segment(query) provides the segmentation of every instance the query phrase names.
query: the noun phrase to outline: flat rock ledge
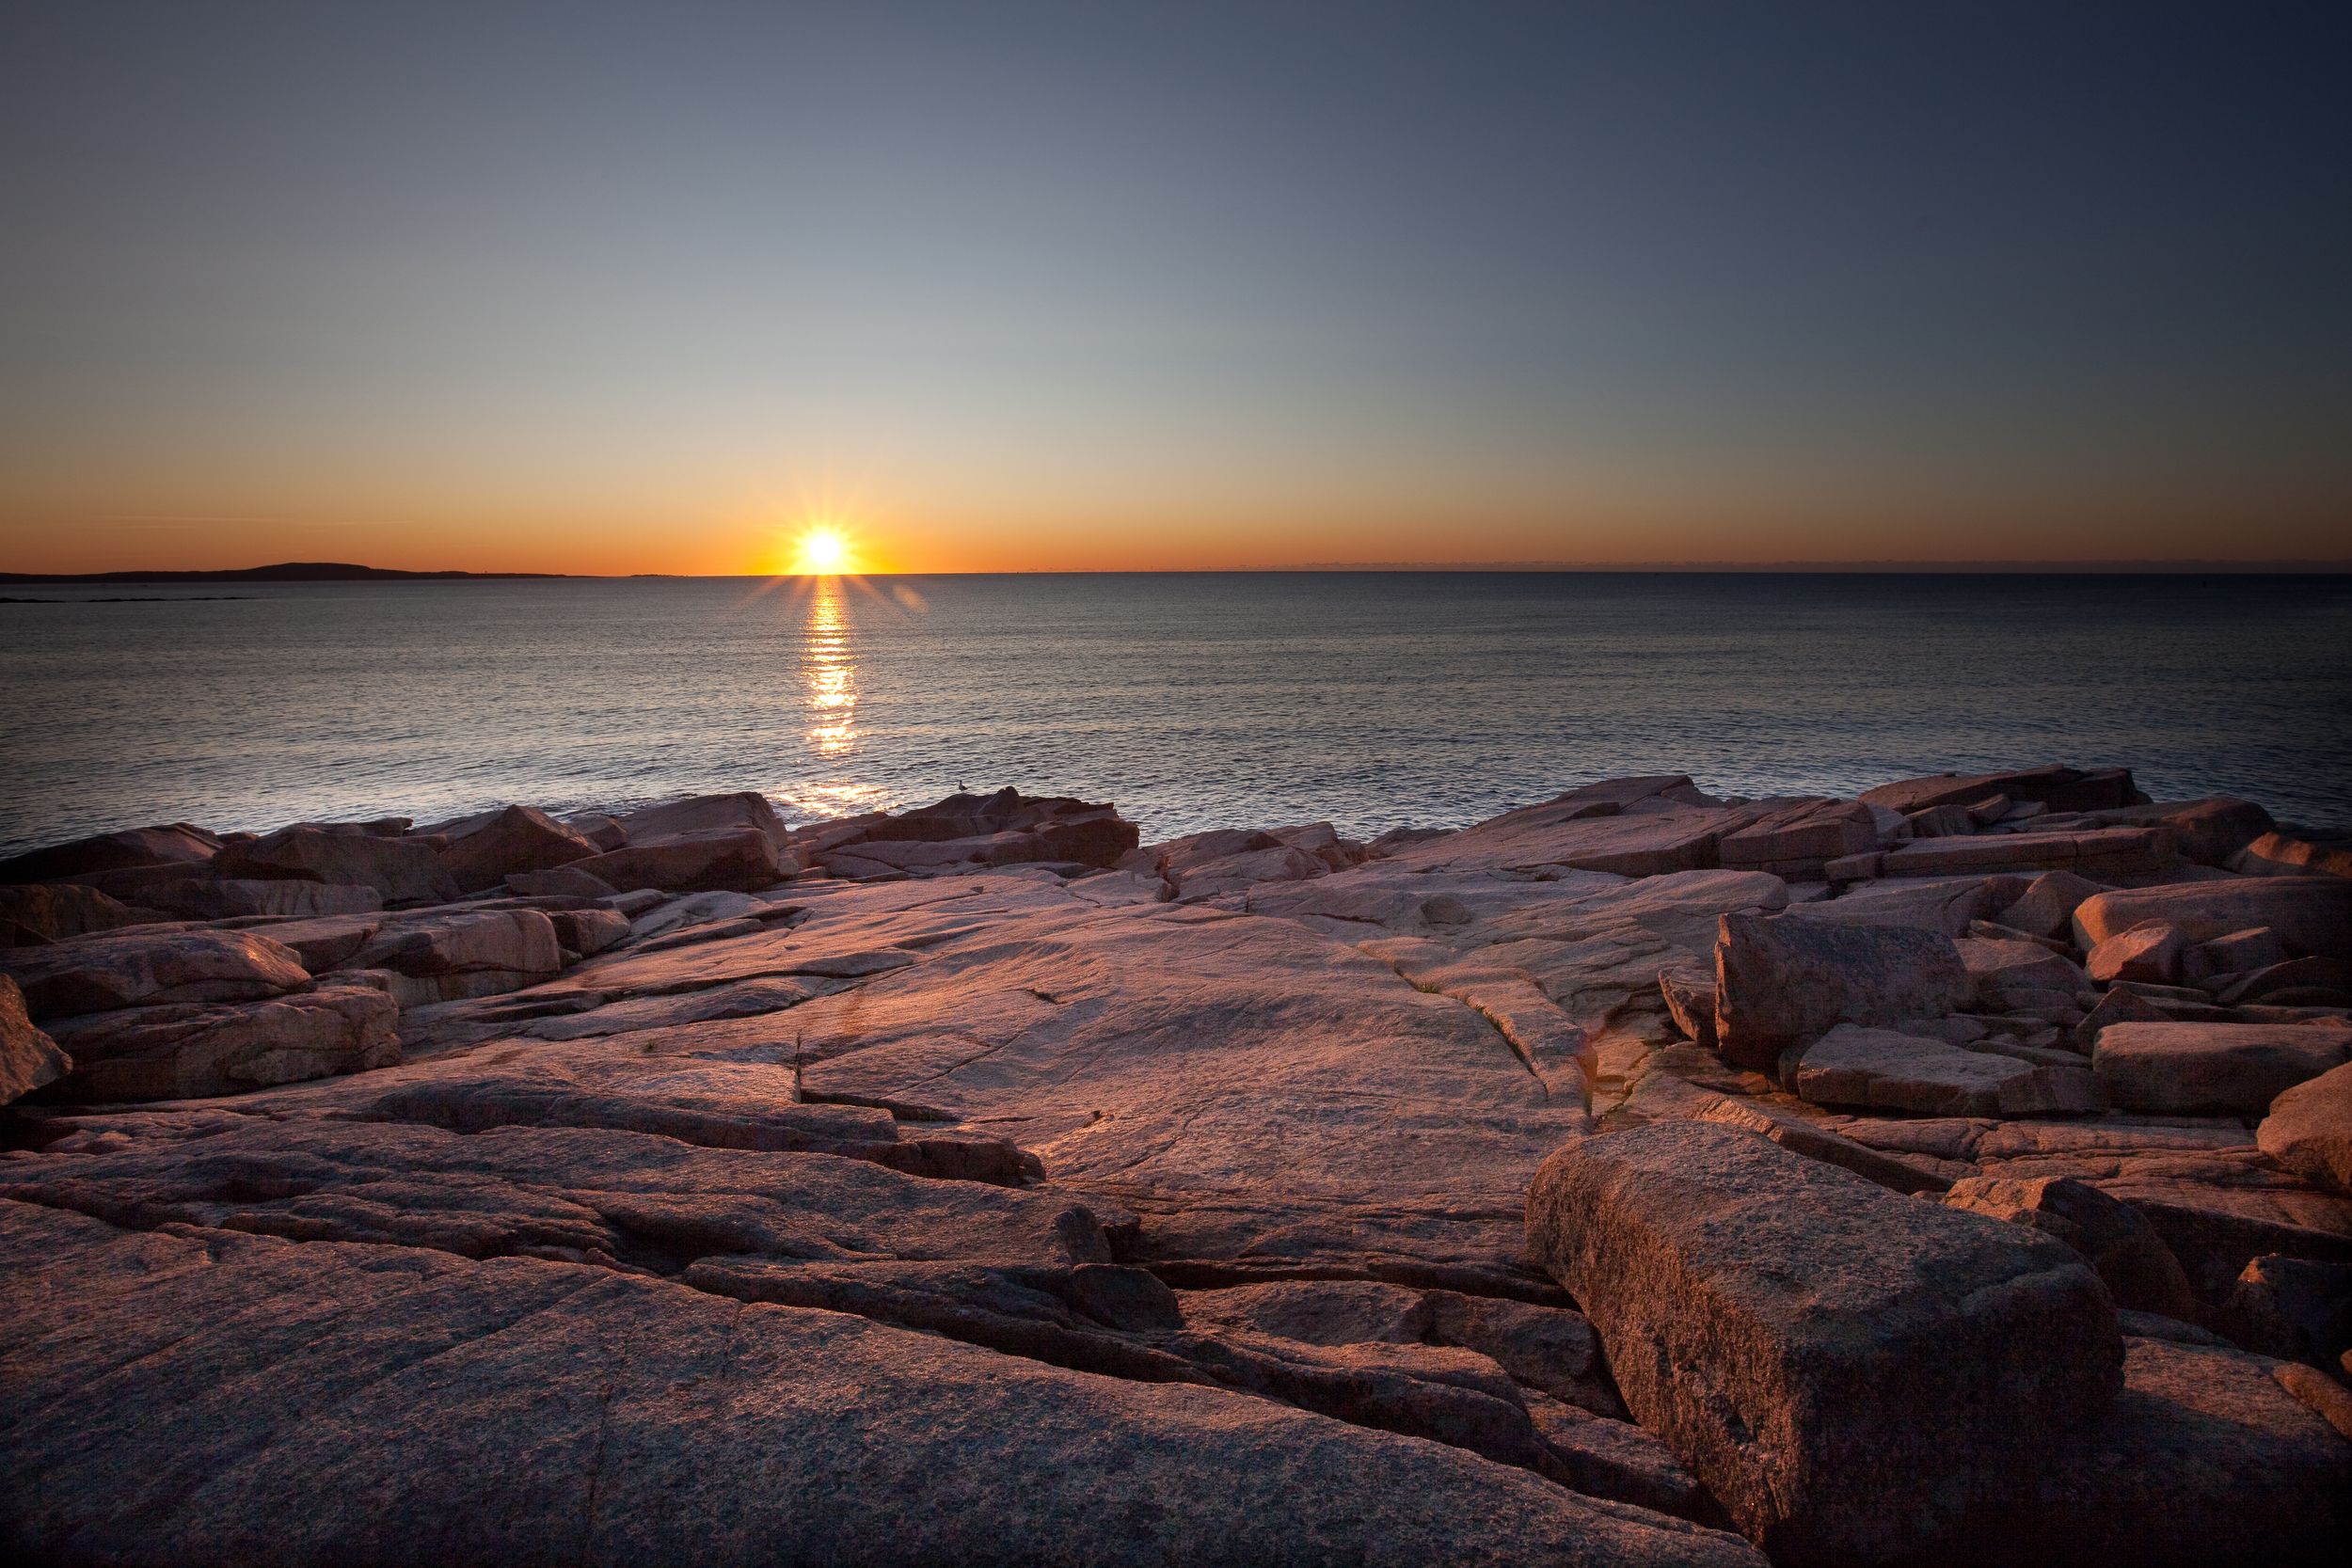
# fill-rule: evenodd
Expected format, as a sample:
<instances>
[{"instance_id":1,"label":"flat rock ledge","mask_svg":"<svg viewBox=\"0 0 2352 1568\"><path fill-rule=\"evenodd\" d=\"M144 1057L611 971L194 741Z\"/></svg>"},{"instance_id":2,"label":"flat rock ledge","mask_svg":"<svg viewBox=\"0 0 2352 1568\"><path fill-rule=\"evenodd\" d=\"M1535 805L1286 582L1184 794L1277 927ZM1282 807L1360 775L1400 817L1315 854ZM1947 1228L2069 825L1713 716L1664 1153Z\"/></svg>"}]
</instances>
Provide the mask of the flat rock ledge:
<instances>
[{"instance_id":1,"label":"flat rock ledge","mask_svg":"<svg viewBox=\"0 0 2352 1568\"><path fill-rule=\"evenodd\" d=\"M2352 1504L2352 853L2345 837L2233 799L2150 801L2125 768L2050 766L1895 781L1853 799L1715 797L1681 774L1595 781L1466 828L1247 825L1152 844L1109 803L997 791L900 813L791 825L752 792L569 816L512 803L437 825L389 817L223 833L183 823L114 832L0 861L1 1541L12 1560L70 1563L875 1562L1870 1565L2334 1563Z\"/></svg>"}]
</instances>

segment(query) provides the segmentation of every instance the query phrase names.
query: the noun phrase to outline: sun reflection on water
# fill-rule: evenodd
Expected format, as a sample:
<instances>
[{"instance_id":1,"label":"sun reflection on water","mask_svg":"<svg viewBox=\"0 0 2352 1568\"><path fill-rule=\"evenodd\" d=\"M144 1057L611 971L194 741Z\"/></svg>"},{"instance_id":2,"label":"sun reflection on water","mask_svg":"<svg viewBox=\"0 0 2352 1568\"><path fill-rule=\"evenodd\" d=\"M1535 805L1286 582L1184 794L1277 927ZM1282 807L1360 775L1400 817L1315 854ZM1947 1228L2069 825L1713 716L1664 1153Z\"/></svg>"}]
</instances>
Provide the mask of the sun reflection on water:
<instances>
[{"instance_id":1,"label":"sun reflection on water","mask_svg":"<svg viewBox=\"0 0 2352 1568\"><path fill-rule=\"evenodd\" d=\"M803 636L803 663L806 690L804 701L813 723L805 737L822 758L837 758L849 753L863 735L855 726L855 666L846 606L837 577L818 578Z\"/></svg>"}]
</instances>

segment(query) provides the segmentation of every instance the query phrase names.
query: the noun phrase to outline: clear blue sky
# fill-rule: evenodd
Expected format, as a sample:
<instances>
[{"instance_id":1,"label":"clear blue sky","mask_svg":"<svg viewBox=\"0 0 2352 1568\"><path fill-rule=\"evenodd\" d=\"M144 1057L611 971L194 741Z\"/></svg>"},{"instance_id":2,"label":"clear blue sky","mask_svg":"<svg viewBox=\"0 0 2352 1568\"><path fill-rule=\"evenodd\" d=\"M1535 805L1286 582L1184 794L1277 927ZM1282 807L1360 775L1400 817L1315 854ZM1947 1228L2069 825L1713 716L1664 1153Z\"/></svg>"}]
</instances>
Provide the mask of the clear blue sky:
<instances>
[{"instance_id":1,"label":"clear blue sky","mask_svg":"<svg viewBox=\"0 0 2352 1568\"><path fill-rule=\"evenodd\" d=\"M812 518L837 518L872 566L1239 566L1303 562L2352 557L2352 10L2336 5L1382 5L76 4L15 8L0 40L0 564L32 571L334 558L417 567L708 571L757 569Z\"/></svg>"}]
</instances>

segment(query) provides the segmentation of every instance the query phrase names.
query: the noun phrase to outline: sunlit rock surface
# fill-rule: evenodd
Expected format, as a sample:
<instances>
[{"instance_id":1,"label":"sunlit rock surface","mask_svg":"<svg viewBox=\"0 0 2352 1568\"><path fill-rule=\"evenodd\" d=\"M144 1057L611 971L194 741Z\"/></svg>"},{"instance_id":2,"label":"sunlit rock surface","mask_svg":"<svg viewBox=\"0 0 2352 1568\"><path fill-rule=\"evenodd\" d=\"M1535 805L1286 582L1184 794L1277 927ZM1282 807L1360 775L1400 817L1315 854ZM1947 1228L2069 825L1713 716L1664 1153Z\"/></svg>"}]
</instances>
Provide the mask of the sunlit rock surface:
<instances>
[{"instance_id":1,"label":"sunlit rock surface","mask_svg":"<svg viewBox=\"0 0 2352 1568\"><path fill-rule=\"evenodd\" d=\"M19 857L17 910L0 962L33 1003L0 1176L0 1449L12 1476L0 1538L38 1561L445 1561L567 1555L678 1560L1751 1562L2026 1560L2231 1562L2244 1541L2217 1522L2258 1517L2272 1560L2327 1560L2352 1458L2333 1426L2332 1282L2352 1275L2352 1218L2329 1121L2352 1007L2329 1004L2343 878L2217 870L2271 825L2246 802L2137 803L2122 770L2033 769L1902 785L1899 801L1719 800L1679 774L1587 784L1473 828L1346 838L1329 824L1248 826L1148 846L1110 804L999 791L904 813L789 826L754 794L559 821L516 806L445 824L301 824L260 839L150 829ZM1623 1166L1647 1126L1775 1177L1740 1187L1744 1244L1689 1203L1617 1196L1605 1227L1527 1213L1535 1173L1565 1147ZM1829 1383L1879 1388L1868 1442L1841 1401L1810 1399L1804 1356L1764 1370L1735 1345L1814 1333L1772 1304L1797 1259L1823 1296L1902 1304L1873 1330L1913 1360L1878 1382L1820 1348ZM1803 1465L1747 1450L1707 1388L1741 1392ZM2093 945L2152 918L2163 967L2080 966ZM1641 1292L1702 1277L1722 1313ZM2160 1497L2117 1482L2114 1455L2162 1478ZM2137 835L2087 873L2083 846Z\"/></svg>"}]
</instances>

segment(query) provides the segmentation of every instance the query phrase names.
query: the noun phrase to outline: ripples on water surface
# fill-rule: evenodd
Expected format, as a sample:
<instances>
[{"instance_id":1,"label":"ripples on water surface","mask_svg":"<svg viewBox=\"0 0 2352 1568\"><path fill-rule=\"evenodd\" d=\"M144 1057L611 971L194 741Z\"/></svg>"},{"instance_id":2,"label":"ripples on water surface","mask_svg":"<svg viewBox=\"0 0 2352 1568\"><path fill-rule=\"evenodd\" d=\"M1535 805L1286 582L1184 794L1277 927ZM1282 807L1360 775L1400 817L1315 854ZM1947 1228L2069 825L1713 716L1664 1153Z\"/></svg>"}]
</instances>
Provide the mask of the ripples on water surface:
<instances>
[{"instance_id":1,"label":"ripples on water surface","mask_svg":"<svg viewBox=\"0 0 2352 1568\"><path fill-rule=\"evenodd\" d=\"M2130 765L2157 798L2237 792L2301 821L2352 819L2352 579L2299 578L1262 574L381 583L10 590L76 602L0 606L0 721L6 740L0 840L18 847L157 820L257 830L301 818L453 816L501 801L601 808L691 792L760 788L796 818L923 803L967 784L1116 799L1152 839L1210 827L1332 819L1345 832L1463 823L1600 776L1676 769L1720 792L1850 792L1905 774L2049 761ZM166 595L163 603L90 603L125 594Z\"/></svg>"}]
</instances>

